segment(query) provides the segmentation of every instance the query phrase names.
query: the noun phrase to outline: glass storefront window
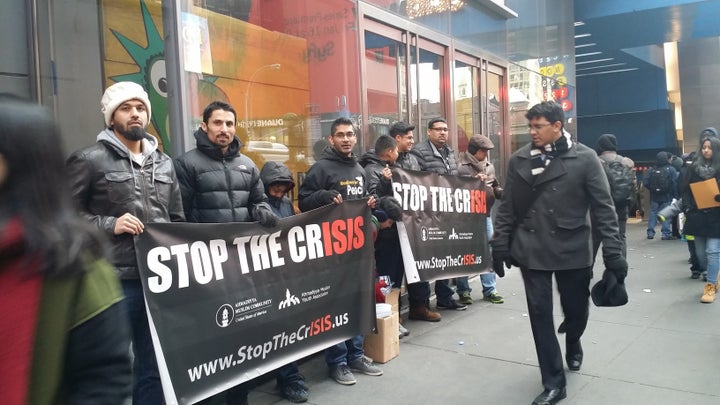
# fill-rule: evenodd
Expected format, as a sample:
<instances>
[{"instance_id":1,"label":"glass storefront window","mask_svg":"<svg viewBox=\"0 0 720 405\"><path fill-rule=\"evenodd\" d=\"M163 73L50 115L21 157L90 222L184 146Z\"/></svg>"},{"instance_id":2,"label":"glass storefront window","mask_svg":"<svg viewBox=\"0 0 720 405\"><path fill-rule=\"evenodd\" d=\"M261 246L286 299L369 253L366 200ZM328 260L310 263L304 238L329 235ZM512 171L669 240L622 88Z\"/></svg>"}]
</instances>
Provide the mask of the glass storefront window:
<instances>
[{"instance_id":1,"label":"glass storefront window","mask_svg":"<svg viewBox=\"0 0 720 405\"><path fill-rule=\"evenodd\" d=\"M214 100L222 100L231 104L237 112L237 134L244 144L243 151L260 167L269 160L285 163L298 177L296 184L301 184L303 175L315 160L315 156L326 145L331 123L336 117L345 116L360 124L358 20L355 1L349 0L246 0L230 1L184 1L180 7L180 57L183 67L181 78L188 93L183 95L189 111L186 118L185 150L193 149L195 143L191 135L200 123L205 105Z\"/></svg>"},{"instance_id":2,"label":"glass storefront window","mask_svg":"<svg viewBox=\"0 0 720 405\"><path fill-rule=\"evenodd\" d=\"M469 139L476 133L482 132L479 129L481 124L478 98L477 69L470 65L459 61L455 61L453 76L453 90L455 109L455 119L457 126L457 148L458 152L462 152L466 150Z\"/></svg>"},{"instance_id":3,"label":"glass storefront window","mask_svg":"<svg viewBox=\"0 0 720 405\"><path fill-rule=\"evenodd\" d=\"M368 123L369 133L365 143L369 149L374 145L375 140L380 136L389 134L389 128L392 123L408 116L406 98L406 46L399 42L372 32L365 31L365 60L367 83L367 103L369 118Z\"/></svg>"},{"instance_id":4,"label":"glass storefront window","mask_svg":"<svg viewBox=\"0 0 720 405\"><path fill-rule=\"evenodd\" d=\"M420 123L419 129L416 132L418 137L417 142L425 139L427 124L431 119L440 117L445 118L445 112L444 97L441 79L442 77L443 56L421 48L414 48L417 52L411 53L412 57L410 70L411 84L411 98L414 111L419 111ZM451 135L450 139L452 143L453 138Z\"/></svg>"}]
</instances>

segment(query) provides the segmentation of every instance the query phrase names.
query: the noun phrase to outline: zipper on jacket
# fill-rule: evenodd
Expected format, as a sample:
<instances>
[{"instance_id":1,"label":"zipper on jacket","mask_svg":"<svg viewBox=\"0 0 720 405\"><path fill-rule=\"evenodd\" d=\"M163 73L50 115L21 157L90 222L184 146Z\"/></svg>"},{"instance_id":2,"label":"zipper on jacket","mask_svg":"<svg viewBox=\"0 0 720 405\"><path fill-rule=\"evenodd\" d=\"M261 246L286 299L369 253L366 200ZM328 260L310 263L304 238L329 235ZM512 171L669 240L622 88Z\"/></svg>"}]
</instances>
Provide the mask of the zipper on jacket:
<instances>
[{"instance_id":1,"label":"zipper on jacket","mask_svg":"<svg viewBox=\"0 0 720 405\"><path fill-rule=\"evenodd\" d=\"M230 205L229 209L230 209L233 221L234 222L238 222L238 219L236 218L236 214L233 197L233 193L231 181L231 174L225 157L223 157L222 160L224 168L225 175L227 188L228 197Z\"/></svg>"}]
</instances>

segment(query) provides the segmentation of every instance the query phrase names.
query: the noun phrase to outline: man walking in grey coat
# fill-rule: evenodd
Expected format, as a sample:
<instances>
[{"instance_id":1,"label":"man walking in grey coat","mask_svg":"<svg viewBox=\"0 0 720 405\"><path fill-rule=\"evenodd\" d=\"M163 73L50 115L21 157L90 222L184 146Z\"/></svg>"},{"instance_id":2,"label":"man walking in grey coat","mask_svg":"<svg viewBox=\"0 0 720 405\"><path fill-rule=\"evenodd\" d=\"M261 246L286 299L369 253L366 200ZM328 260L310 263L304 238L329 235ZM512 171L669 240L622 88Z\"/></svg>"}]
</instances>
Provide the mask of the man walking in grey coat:
<instances>
[{"instance_id":1,"label":"man walking in grey coat","mask_svg":"<svg viewBox=\"0 0 720 405\"><path fill-rule=\"evenodd\" d=\"M622 284L627 273L627 263L623 256L616 215L607 179L595 152L586 146L574 143L563 134L564 113L561 106L553 102L543 102L532 107L526 114L532 142L519 149L510 158L503 197L500 201L495 224L495 232L491 242L494 270L500 277L511 263L519 267L523 278L530 319L544 390L534 401L533 405L554 404L566 397L566 381L560 346L557 340L553 320L553 274L556 281L565 318L566 350L565 359L570 370L579 371L582 364L583 352L580 340L586 327L589 314L590 283L594 258L592 254L591 217L602 242L603 258L607 274Z\"/></svg>"}]
</instances>

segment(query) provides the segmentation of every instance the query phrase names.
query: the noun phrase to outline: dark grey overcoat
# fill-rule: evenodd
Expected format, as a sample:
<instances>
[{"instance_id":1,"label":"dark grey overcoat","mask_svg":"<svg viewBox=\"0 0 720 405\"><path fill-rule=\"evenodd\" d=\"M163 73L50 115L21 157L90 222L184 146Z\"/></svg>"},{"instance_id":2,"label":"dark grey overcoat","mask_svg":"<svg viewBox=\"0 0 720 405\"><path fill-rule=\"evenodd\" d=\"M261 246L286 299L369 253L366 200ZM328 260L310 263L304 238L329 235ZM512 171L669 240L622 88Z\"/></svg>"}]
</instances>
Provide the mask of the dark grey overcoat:
<instances>
[{"instance_id":1,"label":"dark grey overcoat","mask_svg":"<svg viewBox=\"0 0 720 405\"><path fill-rule=\"evenodd\" d=\"M574 143L568 151L555 159L546 167L544 172L536 176L531 173L530 143L519 149L510 158L504 194L497 209L494 234L491 244L493 249L510 250L514 263L522 267L537 270L564 270L584 268L593 265L590 215L594 216L603 244L603 256L621 254L622 245L618 234L618 222L611 196L607 179L595 152L582 144ZM533 193L540 193L523 215L523 208L531 200Z\"/></svg>"}]
</instances>

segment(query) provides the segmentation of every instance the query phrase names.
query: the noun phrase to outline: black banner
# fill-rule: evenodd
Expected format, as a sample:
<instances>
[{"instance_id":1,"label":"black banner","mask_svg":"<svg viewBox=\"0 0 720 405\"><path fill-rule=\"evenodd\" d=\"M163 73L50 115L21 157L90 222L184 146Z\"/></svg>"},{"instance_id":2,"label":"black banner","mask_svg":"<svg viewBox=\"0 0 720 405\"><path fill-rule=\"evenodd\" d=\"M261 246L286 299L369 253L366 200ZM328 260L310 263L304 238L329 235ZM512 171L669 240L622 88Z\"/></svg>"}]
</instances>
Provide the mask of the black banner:
<instances>
[{"instance_id":1,"label":"black banner","mask_svg":"<svg viewBox=\"0 0 720 405\"><path fill-rule=\"evenodd\" d=\"M135 241L142 282L167 403L193 403L358 334L369 332L375 323L373 279L374 259L370 214L366 199L348 201L284 219L274 229L247 223L209 224L172 223L146 225L145 230Z\"/></svg>"},{"instance_id":2,"label":"black banner","mask_svg":"<svg viewBox=\"0 0 720 405\"><path fill-rule=\"evenodd\" d=\"M488 272L491 262L489 255L486 227L486 200L485 188L482 181L474 177L442 176L432 172L408 171L396 168L392 170L394 195L402 205L404 212L402 224L398 223L398 228L405 267L405 272L408 282L429 281Z\"/></svg>"}]
</instances>

